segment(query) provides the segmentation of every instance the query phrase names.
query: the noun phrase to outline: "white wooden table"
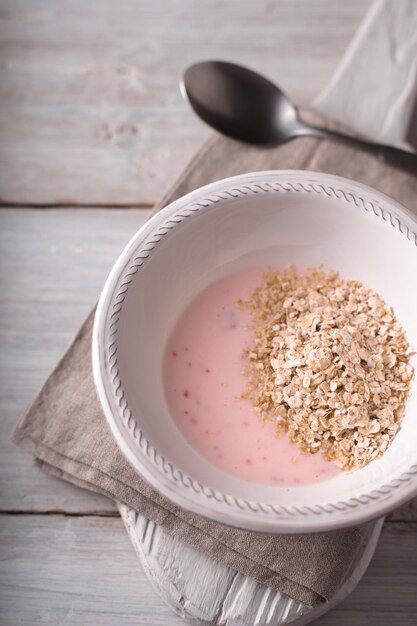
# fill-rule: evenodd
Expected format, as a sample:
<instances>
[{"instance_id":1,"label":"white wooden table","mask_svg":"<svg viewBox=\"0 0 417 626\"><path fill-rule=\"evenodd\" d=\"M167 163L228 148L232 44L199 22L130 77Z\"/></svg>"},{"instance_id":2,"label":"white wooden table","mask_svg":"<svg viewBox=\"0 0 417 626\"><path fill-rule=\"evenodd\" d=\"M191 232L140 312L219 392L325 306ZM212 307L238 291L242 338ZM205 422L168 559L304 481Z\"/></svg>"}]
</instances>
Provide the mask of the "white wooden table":
<instances>
[{"instance_id":1,"label":"white wooden table","mask_svg":"<svg viewBox=\"0 0 417 626\"><path fill-rule=\"evenodd\" d=\"M46 476L34 466L31 459L8 442L15 421L45 379L97 297L109 269L125 242L148 217L151 206L176 176L208 133L182 102L176 85L182 68L198 58L225 58L251 65L275 79L299 102L308 102L326 84L369 5L369 0L351 0L345 3L328 0L231 1L125 0L68 0L63 4L50 0L3 0L0 9L1 69L0 88L0 194L3 205L0 215L0 430L0 624L75 624L175 626L181 622L154 592L139 564L113 502ZM380 542L368 572L354 593L331 613L321 619L319 625L411 626L417 623L417 501L394 512L384 526Z\"/></svg>"}]
</instances>

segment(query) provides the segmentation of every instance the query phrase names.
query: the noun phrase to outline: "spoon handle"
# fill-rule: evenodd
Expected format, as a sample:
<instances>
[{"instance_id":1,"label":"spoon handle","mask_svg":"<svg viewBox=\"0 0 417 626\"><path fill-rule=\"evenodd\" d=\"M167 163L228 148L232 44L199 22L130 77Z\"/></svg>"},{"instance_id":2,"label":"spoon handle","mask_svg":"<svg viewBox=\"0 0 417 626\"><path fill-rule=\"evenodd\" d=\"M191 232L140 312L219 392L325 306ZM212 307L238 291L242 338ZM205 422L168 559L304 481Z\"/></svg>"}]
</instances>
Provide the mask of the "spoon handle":
<instances>
[{"instance_id":1,"label":"spoon handle","mask_svg":"<svg viewBox=\"0 0 417 626\"><path fill-rule=\"evenodd\" d=\"M388 164L406 171L417 176L417 153L413 153L391 146L379 144L356 138L334 131L312 126L303 126L303 134L320 137L330 140L339 141L356 148L360 148L374 155L380 160Z\"/></svg>"}]
</instances>

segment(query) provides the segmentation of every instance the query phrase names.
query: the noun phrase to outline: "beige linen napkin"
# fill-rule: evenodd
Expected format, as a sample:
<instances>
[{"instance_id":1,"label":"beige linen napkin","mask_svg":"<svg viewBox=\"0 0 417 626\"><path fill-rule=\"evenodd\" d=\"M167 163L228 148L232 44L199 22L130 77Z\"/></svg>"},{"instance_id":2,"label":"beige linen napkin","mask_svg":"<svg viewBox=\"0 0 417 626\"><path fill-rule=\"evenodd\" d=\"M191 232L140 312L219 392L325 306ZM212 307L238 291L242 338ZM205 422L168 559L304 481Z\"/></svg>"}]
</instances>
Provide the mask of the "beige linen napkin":
<instances>
[{"instance_id":1,"label":"beige linen napkin","mask_svg":"<svg viewBox=\"0 0 417 626\"><path fill-rule=\"evenodd\" d=\"M74 341L19 424L14 434L14 441L31 452L44 470L82 487L105 494L128 505L201 551L233 568L310 606L331 598L348 577L373 528L373 522L355 528L321 534L272 536L231 528L180 509L156 491L135 473L118 448L109 430L96 395L91 370L91 336L94 310L84 323ZM417 178L379 163L376 159L361 152L338 144L311 138L299 138L279 148L265 149L250 146L216 135L205 144L170 191L158 205L157 210L178 197L200 186L224 177L257 170L292 168L322 171L352 178L375 187L402 202L412 210L417 210ZM314 122L334 126L305 111L303 116Z\"/></svg>"}]
</instances>

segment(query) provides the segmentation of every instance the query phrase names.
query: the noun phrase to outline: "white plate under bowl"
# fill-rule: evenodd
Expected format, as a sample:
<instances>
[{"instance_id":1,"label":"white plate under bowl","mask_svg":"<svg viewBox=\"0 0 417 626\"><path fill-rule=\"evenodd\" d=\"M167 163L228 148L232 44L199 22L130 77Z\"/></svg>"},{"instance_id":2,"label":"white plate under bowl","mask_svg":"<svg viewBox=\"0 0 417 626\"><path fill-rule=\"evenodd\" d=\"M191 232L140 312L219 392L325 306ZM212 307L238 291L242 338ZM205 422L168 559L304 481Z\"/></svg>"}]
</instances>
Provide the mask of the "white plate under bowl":
<instances>
[{"instance_id":1,"label":"white plate under bowl","mask_svg":"<svg viewBox=\"0 0 417 626\"><path fill-rule=\"evenodd\" d=\"M106 283L97 309L93 337L93 365L95 382L103 409L116 441L135 470L165 496L180 506L224 523L265 532L308 532L348 526L382 515L417 493L417 394L414 381L400 432L382 458L353 473L343 473L323 483L288 488L252 483L230 475L212 465L189 444L170 415L163 388L162 365L166 342L178 318L193 298L212 282L240 270L265 265L284 266L290 263L305 267L322 263L339 271L342 277L358 279L375 290L392 306L412 345L417 346L417 218L399 204L373 189L343 178L303 171L273 171L247 174L214 183L181 198L158 213L134 236L118 259Z\"/></svg>"}]
</instances>

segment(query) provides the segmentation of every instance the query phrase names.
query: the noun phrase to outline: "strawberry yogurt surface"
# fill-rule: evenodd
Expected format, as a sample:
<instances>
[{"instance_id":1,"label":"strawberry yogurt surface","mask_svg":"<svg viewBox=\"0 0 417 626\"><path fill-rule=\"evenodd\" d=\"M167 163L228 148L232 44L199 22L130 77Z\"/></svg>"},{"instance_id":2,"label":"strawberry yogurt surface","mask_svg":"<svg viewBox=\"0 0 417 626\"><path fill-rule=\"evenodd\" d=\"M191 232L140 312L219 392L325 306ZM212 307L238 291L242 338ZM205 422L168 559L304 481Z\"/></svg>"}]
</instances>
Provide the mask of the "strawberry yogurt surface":
<instances>
[{"instance_id":1,"label":"strawberry yogurt surface","mask_svg":"<svg viewBox=\"0 0 417 626\"><path fill-rule=\"evenodd\" d=\"M251 345L251 334L247 327L249 314L237 308L236 301L247 296L262 280L262 270L257 269L236 274L211 285L192 302L181 316L169 340L164 361L164 384L168 403L172 416L188 442L203 456L219 468L242 479L265 484L290 485L300 485L324 481L341 472L333 463L327 461L319 454L301 454L286 436L275 437L273 422L262 423L252 408L250 401L240 398L246 384L244 372L245 363L244 348Z\"/></svg>"}]
</instances>

